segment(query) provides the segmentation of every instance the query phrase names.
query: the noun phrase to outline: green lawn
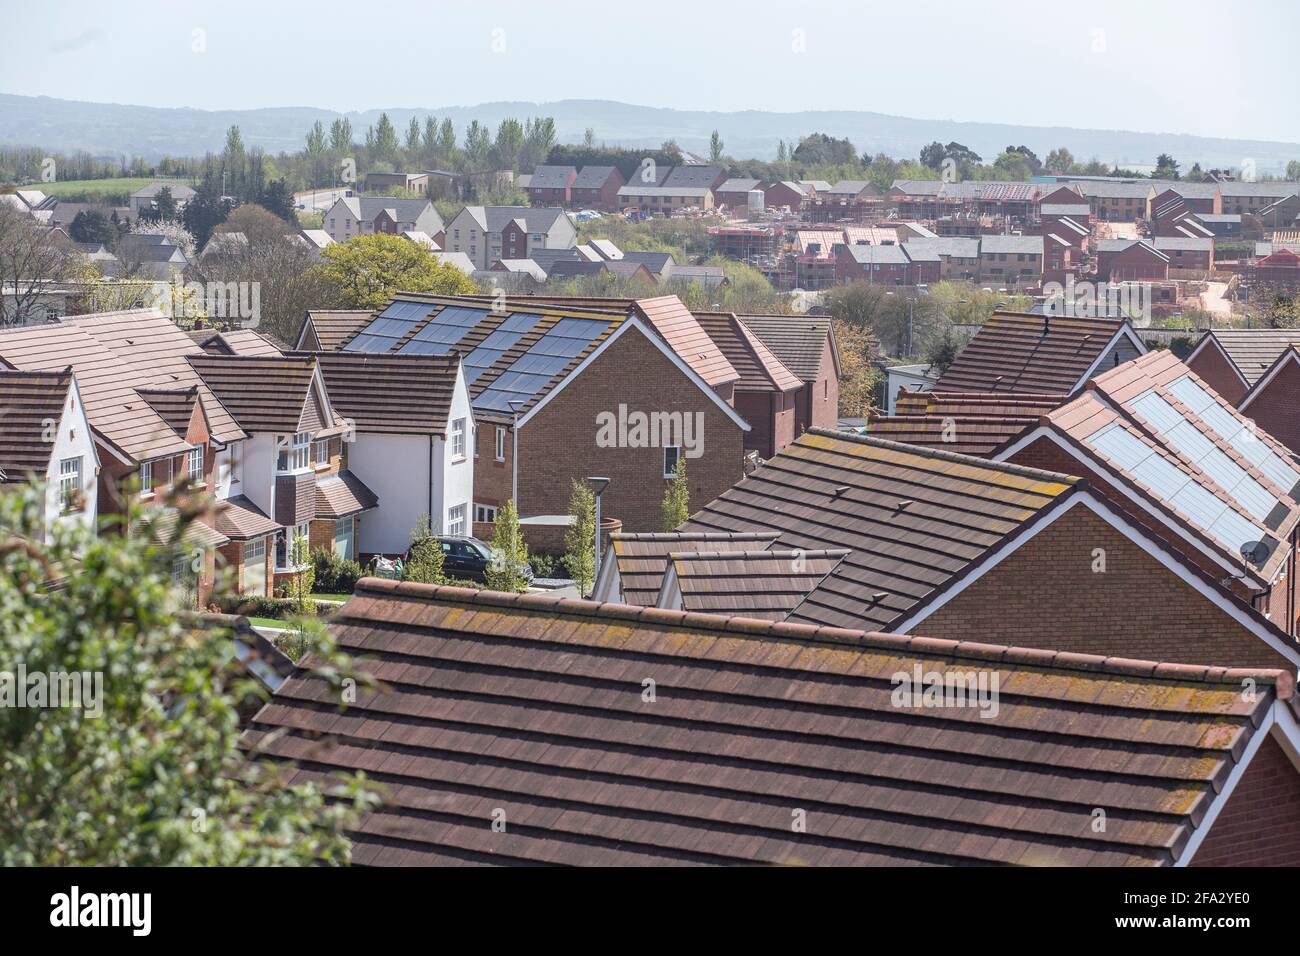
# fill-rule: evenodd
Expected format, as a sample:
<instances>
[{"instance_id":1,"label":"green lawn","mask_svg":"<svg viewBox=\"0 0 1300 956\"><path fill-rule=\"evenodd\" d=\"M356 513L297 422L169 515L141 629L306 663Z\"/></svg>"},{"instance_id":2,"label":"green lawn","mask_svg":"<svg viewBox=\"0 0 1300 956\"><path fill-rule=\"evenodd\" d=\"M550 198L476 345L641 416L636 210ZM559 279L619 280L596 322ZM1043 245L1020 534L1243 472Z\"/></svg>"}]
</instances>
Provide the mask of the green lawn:
<instances>
[{"instance_id":1,"label":"green lawn","mask_svg":"<svg viewBox=\"0 0 1300 956\"><path fill-rule=\"evenodd\" d=\"M248 617L248 621L255 627L267 627L283 629L286 627L286 622L280 619L267 618L263 617Z\"/></svg>"},{"instance_id":2,"label":"green lawn","mask_svg":"<svg viewBox=\"0 0 1300 956\"><path fill-rule=\"evenodd\" d=\"M38 189L48 195L68 201L92 201L100 199L119 201L123 204L130 194L156 181L169 181L164 179L124 177L92 180L73 180L33 184L31 188ZM174 180L178 184L189 185L187 180Z\"/></svg>"},{"instance_id":3,"label":"green lawn","mask_svg":"<svg viewBox=\"0 0 1300 956\"><path fill-rule=\"evenodd\" d=\"M311 598L318 600L322 600L343 602L347 601L354 595L350 594L312 593Z\"/></svg>"}]
</instances>

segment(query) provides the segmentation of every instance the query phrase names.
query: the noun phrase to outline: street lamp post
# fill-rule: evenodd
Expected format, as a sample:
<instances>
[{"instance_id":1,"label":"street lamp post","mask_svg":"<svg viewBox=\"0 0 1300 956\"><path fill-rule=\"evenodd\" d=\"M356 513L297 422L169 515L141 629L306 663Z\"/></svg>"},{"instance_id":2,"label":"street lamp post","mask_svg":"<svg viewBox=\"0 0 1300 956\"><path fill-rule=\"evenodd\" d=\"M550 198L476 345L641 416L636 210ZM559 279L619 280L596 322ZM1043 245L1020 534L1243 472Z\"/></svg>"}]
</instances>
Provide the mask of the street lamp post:
<instances>
[{"instance_id":1,"label":"street lamp post","mask_svg":"<svg viewBox=\"0 0 1300 956\"><path fill-rule=\"evenodd\" d=\"M604 491L610 483L610 478L601 476L590 476L585 479L593 488L595 499L595 539L594 543L595 551L593 574L593 588L600 571L601 553L601 498Z\"/></svg>"},{"instance_id":2,"label":"street lamp post","mask_svg":"<svg viewBox=\"0 0 1300 956\"><path fill-rule=\"evenodd\" d=\"M515 509L516 515L520 514L517 493L518 461L518 419L520 407L524 404L522 400L511 400L509 402L513 415L512 432L512 486L511 501Z\"/></svg>"}]
</instances>

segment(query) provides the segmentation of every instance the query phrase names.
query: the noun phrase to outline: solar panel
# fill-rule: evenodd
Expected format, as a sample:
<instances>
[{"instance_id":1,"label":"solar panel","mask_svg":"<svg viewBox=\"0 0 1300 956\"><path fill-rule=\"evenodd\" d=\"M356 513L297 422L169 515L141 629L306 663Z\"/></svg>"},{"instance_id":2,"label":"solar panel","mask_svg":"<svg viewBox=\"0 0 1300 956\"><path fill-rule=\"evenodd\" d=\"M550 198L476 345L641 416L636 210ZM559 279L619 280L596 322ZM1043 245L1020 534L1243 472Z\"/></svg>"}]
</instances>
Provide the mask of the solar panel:
<instances>
[{"instance_id":1,"label":"solar panel","mask_svg":"<svg viewBox=\"0 0 1300 956\"><path fill-rule=\"evenodd\" d=\"M550 329L523 355L518 358L473 401L479 408L508 411L510 400L527 402L556 375L569 365L572 360L590 346L591 342L608 328L609 321L568 318L562 318ZM505 330L505 322L498 331Z\"/></svg>"},{"instance_id":2,"label":"solar panel","mask_svg":"<svg viewBox=\"0 0 1300 956\"><path fill-rule=\"evenodd\" d=\"M443 355L450 351L452 347L464 337L466 333L484 319L488 313L486 309L475 309L449 305L432 316L427 324L408 341L399 352L403 354Z\"/></svg>"},{"instance_id":3,"label":"solar panel","mask_svg":"<svg viewBox=\"0 0 1300 956\"><path fill-rule=\"evenodd\" d=\"M434 308L430 303L395 301L376 317L350 342L344 347L344 351L363 352L387 352Z\"/></svg>"},{"instance_id":4,"label":"solar panel","mask_svg":"<svg viewBox=\"0 0 1300 956\"><path fill-rule=\"evenodd\" d=\"M1268 444L1259 439L1247 423L1222 405L1188 375L1171 382L1167 388L1196 413L1208 427L1229 444L1244 458L1257 468L1276 486L1289 495L1300 482L1300 472L1283 458L1272 451Z\"/></svg>"}]
</instances>

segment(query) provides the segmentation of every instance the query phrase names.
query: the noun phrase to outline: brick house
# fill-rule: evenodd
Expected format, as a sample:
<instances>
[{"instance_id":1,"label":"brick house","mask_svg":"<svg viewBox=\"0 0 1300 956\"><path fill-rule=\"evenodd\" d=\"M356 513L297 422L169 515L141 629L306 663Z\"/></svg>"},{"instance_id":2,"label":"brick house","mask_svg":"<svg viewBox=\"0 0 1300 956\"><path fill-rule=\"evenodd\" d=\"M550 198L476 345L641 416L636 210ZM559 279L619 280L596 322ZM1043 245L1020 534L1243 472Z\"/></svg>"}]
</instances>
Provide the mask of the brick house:
<instances>
[{"instance_id":1,"label":"brick house","mask_svg":"<svg viewBox=\"0 0 1300 956\"><path fill-rule=\"evenodd\" d=\"M97 527L97 489L100 459L73 368L69 367L56 371L17 371L0 366L0 494L29 480L44 483L43 525L47 542L56 526L81 525L93 530Z\"/></svg>"},{"instance_id":2,"label":"brick house","mask_svg":"<svg viewBox=\"0 0 1300 956\"><path fill-rule=\"evenodd\" d=\"M1083 388L1091 377L1147 352L1128 319L1083 318L997 311L985 323L933 386L935 392L1046 394L1072 394Z\"/></svg>"},{"instance_id":3,"label":"brick house","mask_svg":"<svg viewBox=\"0 0 1300 956\"><path fill-rule=\"evenodd\" d=\"M1151 242L1158 251L1169 257L1169 267L1206 273L1213 271L1214 265L1214 239L1210 237L1156 237Z\"/></svg>"},{"instance_id":4,"label":"brick house","mask_svg":"<svg viewBox=\"0 0 1300 956\"><path fill-rule=\"evenodd\" d=\"M57 322L0 332L0 364L28 372L61 372L71 368L93 441L98 468L91 468L91 456L81 451L80 478L87 499L82 513L116 519L115 529L131 533L121 525L133 502L148 508L161 504L172 487L181 482L217 500L217 512L203 516L188 530L186 542L201 552L198 573L178 567L178 582L192 594L196 608L205 606L216 582L217 551L228 543L222 516L230 494L229 463L248 436L187 362L186 356L199 347L164 314L151 308L64 318Z\"/></svg>"},{"instance_id":5,"label":"brick house","mask_svg":"<svg viewBox=\"0 0 1300 956\"><path fill-rule=\"evenodd\" d=\"M1161 537L1125 504L1119 505L1090 481L1011 462L993 461L838 432L814 430L799 437L774 458L693 514L680 532L778 532L772 549L846 549L851 553L805 594L785 619L789 622L968 640L995 634L1021 647L1035 641L1046 650L1115 656L1130 655L1190 664L1295 668L1300 651L1285 629ZM1049 636L1040 632L1047 607L1054 625Z\"/></svg>"},{"instance_id":6,"label":"brick house","mask_svg":"<svg viewBox=\"0 0 1300 956\"><path fill-rule=\"evenodd\" d=\"M1248 606L1290 639L1297 634L1296 550L1300 523L1300 503L1290 496L1300 481L1300 470L1282 444L1247 420L1168 351L1149 353L1096 377L1076 400L1048 414L1040 426L1024 434L995 454L994 458L1081 475L1116 507L1127 511L1171 550L1225 586L1243 606Z\"/></svg>"},{"instance_id":7,"label":"brick house","mask_svg":"<svg viewBox=\"0 0 1300 956\"><path fill-rule=\"evenodd\" d=\"M1204 334L1186 360L1187 367L1229 402L1236 406L1287 350L1300 343L1300 329L1211 329Z\"/></svg>"},{"instance_id":8,"label":"brick house","mask_svg":"<svg viewBox=\"0 0 1300 956\"><path fill-rule=\"evenodd\" d=\"M745 451L755 450L761 458L768 458L780 451L797 435L797 410L805 384L733 313L695 313L694 317L739 374L739 378L734 384L734 408L752 427L743 440Z\"/></svg>"},{"instance_id":9,"label":"brick house","mask_svg":"<svg viewBox=\"0 0 1300 956\"><path fill-rule=\"evenodd\" d=\"M813 222L825 222L850 219L856 222L864 221L881 212L884 199L882 191L868 180L841 180L825 191L817 191L813 199L809 213Z\"/></svg>"},{"instance_id":10,"label":"brick house","mask_svg":"<svg viewBox=\"0 0 1300 956\"><path fill-rule=\"evenodd\" d=\"M346 466L345 451L336 440L346 436L350 428L334 410L315 356L215 355L200 353L187 355L185 359L248 436L229 465L229 484L241 492L226 499L227 507L218 513L217 528L233 540L222 552L232 573L265 589L263 561L270 561L271 587L286 583L305 568L305 556L294 552L300 538L310 544L317 515L318 481L337 475ZM368 500L374 497L366 488L357 488ZM319 520L336 521L329 510ZM320 542L323 530L318 528L313 536Z\"/></svg>"},{"instance_id":11,"label":"brick house","mask_svg":"<svg viewBox=\"0 0 1300 956\"><path fill-rule=\"evenodd\" d=\"M377 674L430 673L438 679L402 685L404 711L396 715L386 694L366 694L344 709L323 678L299 668L249 724L247 742L306 781L401 765L405 803L438 808L435 816L389 802L366 809L350 835L352 863L368 866L443 865L453 863L627 866L670 864L843 866L1040 864L1069 866L1296 865L1300 862L1300 778L1289 755L1299 749L1292 674L1268 669L1230 671L1030 649L1049 642L1055 621L1039 619L1040 641L1008 647L996 628L974 643L670 611L644 613L538 595L512 595L367 579L331 630L340 649L370 658ZM973 678L984 691L955 706L929 706L889 677L901 669L904 677ZM653 706L625 702L615 689L671 666L672 691ZM511 807L510 826L493 831L483 808ZM804 828L791 827L791 807L812 807ZM1013 688L991 713L989 687ZM1099 806L1110 812L1104 832L1092 824ZM564 747L539 744L563 732Z\"/></svg>"},{"instance_id":12,"label":"brick house","mask_svg":"<svg viewBox=\"0 0 1300 956\"><path fill-rule=\"evenodd\" d=\"M1219 184L1212 182L1201 182L1181 181L1156 191L1149 204L1154 213L1147 218L1156 218L1154 214L1155 209L1173 200L1180 200L1191 213L1219 214L1223 212L1221 191Z\"/></svg>"},{"instance_id":13,"label":"brick house","mask_svg":"<svg viewBox=\"0 0 1300 956\"><path fill-rule=\"evenodd\" d=\"M742 314L737 317L780 361L804 383L804 388L795 395L794 434L798 435L811 428L835 428L838 424L838 383L840 372L840 358L832 324L828 316Z\"/></svg>"},{"instance_id":14,"label":"brick house","mask_svg":"<svg viewBox=\"0 0 1300 956\"><path fill-rule=\"evenodd\" d=\"M468 256L474 269L486 271L498 260L531 258L534 252L540 250L569 250L577 246L577 227L565 209L503 206L465 206L448 225L441 246L447 253L462 253Z\"/></svg>"},{"instance_id":15,"label":"brick house","mask_svg":"<svg viewBox=\"0 0 1300 956\"><path fill-rule=\"evenodd\" d=\"M513 498L522 517L539 520L567 514L571 480L600 474L613 479L603 498L603 512L630 530L658 529L663 491L679 456L686 458L693 502L718 494L741 474L747 423L732 406L738 374L682 303L672 296L641 300L571 300L527 297L496 304L491 297L436 297L402 294L388 308L401 310L405 328L381 341L361 327L339 346L343 353L448 356L453 350L462 356L474 423L473 524L487 535L500 507ZM552 521L551 536L543 550L557 550L563 528ZM387 494L380 487L381 511Z\"/></svg>"},{"instance_id":16,"label":"brick house","mask_svg":"<svg viewBox=\"0 0 1300 956\"><path fill-rule=\"evenodd\" d=\"M571 204L574 209L593 209L604 212L616 212L619 208L618 191L626 182L618 168L613 166L584 166L577 174L570 187Z\"/></svg>"},{"instance_id":17,"label":"brick house","mask_svg":"<svg viewBox=\"0 0 1300 956\"><path fill-rule=\"evenodd\" d=\"M766 206L774 208L789 207L791 212L799 213L811 206L813 191L800 183L791 181L780 181L768 185L764 190Z\"/></svg>"},{"instance_id":18,"label":"brick house","mask_svg":"<svg viewBox=\"0 0 1300 956\"><path fill-rule=\"evenodd\" d=\"M1239 411L1261 429L1290 449L1300 448L1300 354L1295 343L1286 347L1268 369L1256 381L1237 404Z\"/></svg>"},{"instance_id":19,"label":"brick house","mask_svg":"<svg viewBox=\"0 0 1300 956\"><path fill-rule=\"evenodd\" d=\"M1167 281L1171 257L1155 248L1149 241L1134 239L1108 239L1097 242L1097 281L1114 283L1126 281Z\"/></svg>"},{"instance_id":20,"label":"brick house","mask_svg":"<svg viewBox=\"0 0 1300 956\"><path fill-rule=\"evenodd\" d=\"M835 279L837 283L862 282L892 286L915 285L921 282L939 280L940 264L937 254L918 251L920 262L914 262L905 245L855 245L834 245L833 250Z\"/></svg>"},{"instance_id":21,"label":"brick house","mask_svg":"<svg viewBox=\"0 0 1300 956\"><path fill-rule=\"evenodd\" d=\"M531 205L568 207L572 198L571 189L578 175L577 169L572 166L559 165L555 166L544 165L536 167L525 190Z\"/></svg>"}]
</instances>

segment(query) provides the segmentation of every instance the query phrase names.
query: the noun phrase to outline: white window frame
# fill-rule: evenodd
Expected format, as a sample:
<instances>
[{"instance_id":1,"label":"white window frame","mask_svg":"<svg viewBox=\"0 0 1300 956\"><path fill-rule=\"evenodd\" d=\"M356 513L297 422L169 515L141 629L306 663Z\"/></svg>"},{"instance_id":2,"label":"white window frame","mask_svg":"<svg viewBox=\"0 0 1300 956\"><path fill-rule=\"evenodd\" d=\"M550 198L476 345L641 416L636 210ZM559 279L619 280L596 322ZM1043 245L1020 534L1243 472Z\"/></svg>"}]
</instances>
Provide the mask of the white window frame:
<instances>
[{"instance_id":1,"label":"white window frame","mask_svg":"<svg viewBox=\"0 0 1300 956\"><path fill-rule=\"evenodd\" d=\"M467 534L467 522L466 505L462 503L448 508L447 517L447 534L453 536L458 535L463 536Z\"/></svg>"},{"instance_id":2,"label":"white window frame","mask_svg":"<svg viewBox=\"0 0 1300 956\"><path fill-rule=\"evenodd\" d=\"M139 473L140 493L142 497L153 494L153 461L144 461L140 463Z\"/></svg>"},{"instance_id":3,"label":"white window frame","mask_svg":"<svg viewBox=\"0 0 1300 956\"><path fill-rule=\"evenodd\" d=\"M505 460L506 439L506 428L503 426L496 426L496 435L495 460L502 462Z\"/></svg>"},{"instance_id":4,"label":"white window frame","mask_svg":"<svg viewBox=\"0 0 1300 956\"><path fill-rule=\"evenodd\" d=\"M311 433L304 432L291 435L280 435L276 437L276 474L295 474L311 469ZM286 466L282 467L281 460L282 455Z\"/></svg>"},{"instance_id":5,"label":"white window frame","mask_svg":"<svg viewBox=\"0 0 1300 956\"><path fill-rule=\"evenodd\" d=\"M204 449L201 445L189 450L186 455L186 462L187 476L192 482L203 483L203 476L206 463Z\"/></svg>"},{"instance_id":6,"label":"white window frame","mask_svg":"<svg viewBox=\"0 0 1300 956\"><path fill-rule=\"evenodd\" d=\"M313 465L317 467L324 466L328 466L330 462L330 439L313 439L311 460ZM322 449L324 453L323 461L321 455Z\"/></svg>"},{"instance_id":7,"label":"white window frame","mask_svg":"<svg viewBox=\"0 0 1300 956\"><path fill-rule=\"evenodd\" d=\"M301 565L294 565L286 562L291 561L293 544L296 538L302 536L308 543L308 548L310 552L310 522L303 522L294 526L283 528L279 534L285 543L285 565L279 565L278 547L275 557L276 571L283 572L297 571L306 567L310 560Z\"/></svg>"},{"instance_id":8,"label":"white window frame","mask_svg":"<svg viewBox=\"0 0 1300 956\"><path fill-rule=\"evenodd\" d=\"M59 466L59 496L61 513L67 514L80 509L76 505L75 497L83 491L83 460L82 455L61 460Z\"/></svg>"},{"instance_id":9,"label":"white window frame","mask_svg":"<svg viewBox=\"0 0 1300 956\"><path fill-rule=\"evenodd\" d=\"M499 512L499 506L480 504L475 504L475 510L474 519L475 523L495 523Z\"/></svg>"},{"instance_id":10,"label":"white window frame","mask_svg":"<svg viewBox=\"0 0 1300 956\"><path fill-rule=\"evenodd\" d=\"M466 419L460 418L454 420L451 424L451 452L454 460L463 460L466 456Z\"/></svg>"},{"instance_id":11,"label":"white window frame","mask_svg":"<svg viewBox=\"0 0 1300 956\"><path fill-rule=\"evenodd\" d=\"M664 445L663 473L664 479L671 479L675 477L676 464L682 458L682 450L681 446L673 445ZM671 468L669 464L669 455L670 451L674 453Z\"/></svg>"}]
</instances>

